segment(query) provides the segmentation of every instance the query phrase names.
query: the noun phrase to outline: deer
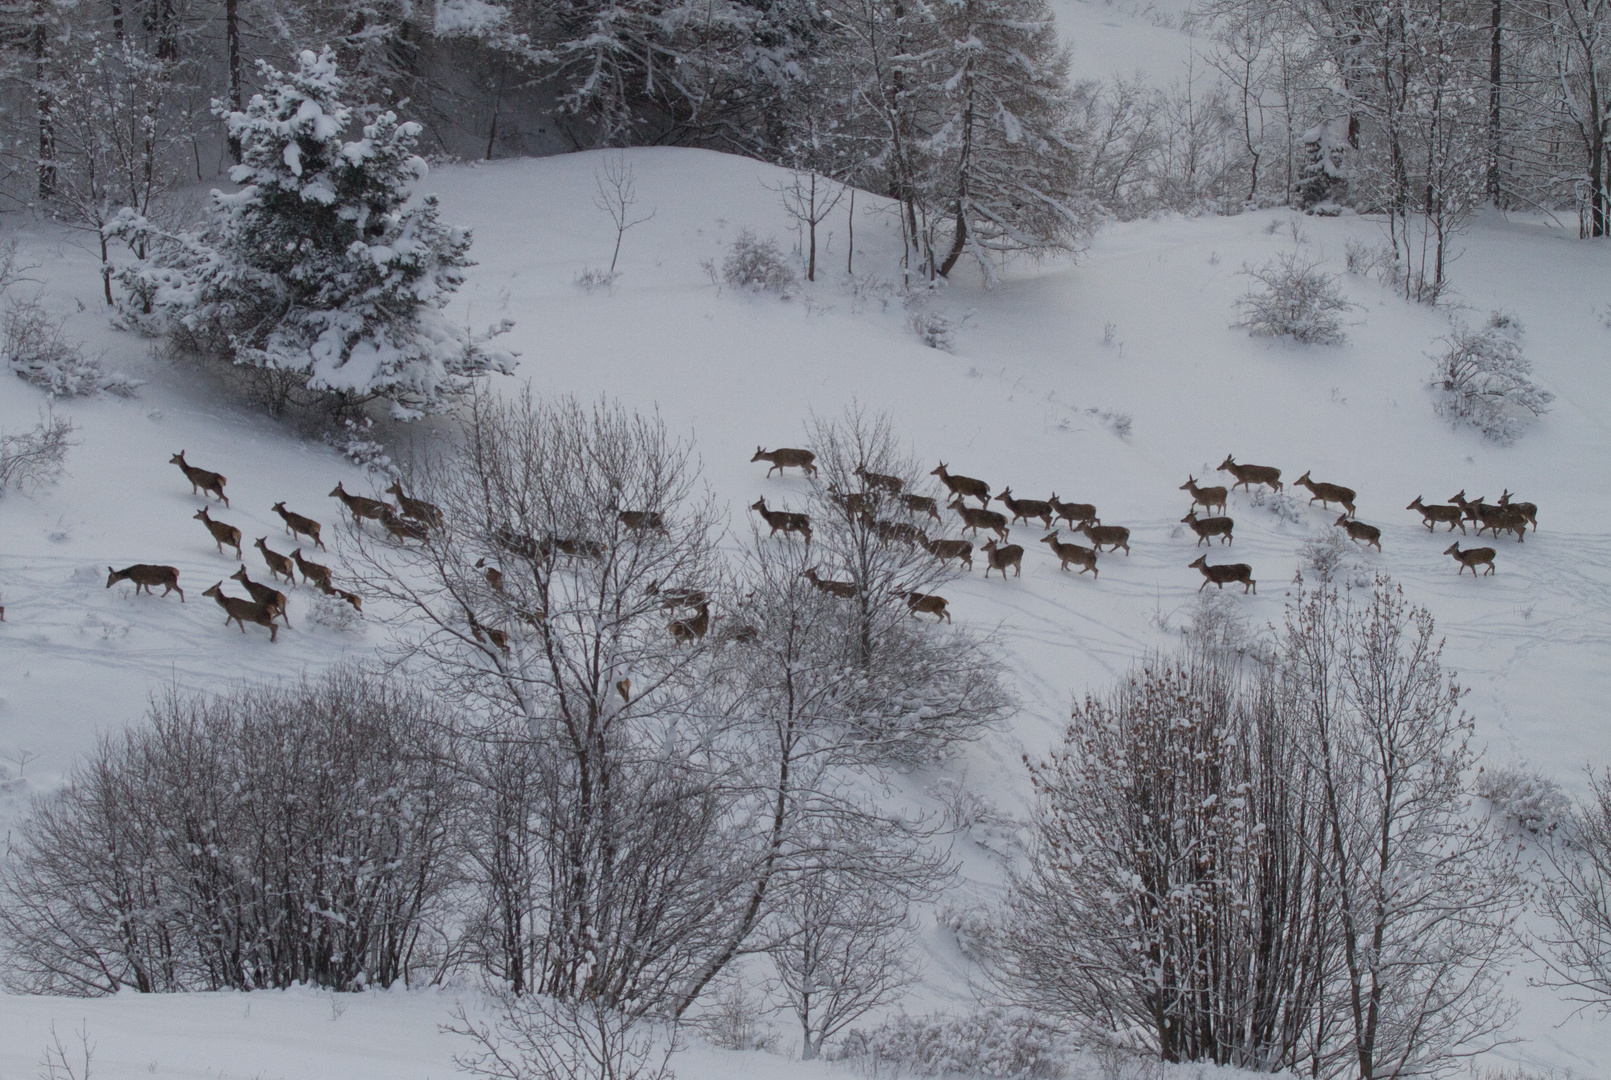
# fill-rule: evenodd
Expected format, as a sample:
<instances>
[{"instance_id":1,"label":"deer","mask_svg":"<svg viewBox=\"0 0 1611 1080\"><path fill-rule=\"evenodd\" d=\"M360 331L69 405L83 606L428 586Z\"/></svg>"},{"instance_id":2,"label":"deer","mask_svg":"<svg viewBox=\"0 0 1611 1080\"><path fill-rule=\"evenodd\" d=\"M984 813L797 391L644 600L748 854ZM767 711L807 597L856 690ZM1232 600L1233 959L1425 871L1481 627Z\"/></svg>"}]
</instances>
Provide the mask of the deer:
<instances>
[{"instance_id":1,"label":"deer","mask_svg":"<svg viewBox=\"0 0 1611 1080\"><path fill-rule=\"evenodd\" d=\"M1237 482L1230 487L1233 492L1236 487L1247 487L1250 492L1252 483L1270 487L1276 492L1280 492L1284 489L1280 478L1281 470L1275 467L1256 465L1244 465L1235 463L1232 455L1228 454L1225 461L1215 470L1229 472L1237 478Z\"/></svg>"},{"instance_id":2,"label":"deer","mask_svg":"<svg viewBox=\"0 0 1611 1080\"><path fill-rule=\"evenodd\" d=\"M285 524L286 532L294 537L305 535L321 550L327 550L320 539L321 525L314 520L286 509L285 502L281 501L273 505L272 510L280 515Z\"/></svg>"},{"instance_id":3,"label":"deer","mask_svg":"<svg viewBox=\"0 0 1611 1080\"><path fill-rule=\"evenodd\" d=\"M472 635L476 641L485 644L489 643L493 646L506 654L510 652L508 632L500 629L486 626L478 621L472 613L468 617L468 624Z\"/></svg>"},{"instance_id":4,"label":"deer","mask_svg":"<svg viewBox=\"0 0 1611 1080\"><path fill-rule=\"evenodd\" d=\"M1419 511L1429 532L1435 532L1435 524L1446 523L1450 533L1458 524L1462 533L1466 534L1464 509L1460 506L1435 504L1429 505L1423 502L1422 496L1418 495L1405 509Z\"/></svg>"},{"instance_id":5,"label":"deer","mask_svg":"<svg viewBox=\"0 0 1611 1080\"><path fill-rule=\"evenodd\" d=\"M296 583L294 572L294 564L290 558L267 547L266 537L257 538L254 545L262 554L271 574L271 579L277 581L282 575L293 589Z\"/></svg>"},{"instance_id":6,"label":"deer","mask_svg":"<svg viewBox=\"0 0 1611 1080\"><path fill-rule=\"evenodd\" d=\"M354 522L360 519L381 520L389 513L395 513L389 505L382 501L348 493L340 481L327 497L339 498L353 517Z\"/></svg>"},{"instance_id":7,"label":"deer","mask_svg":"<svg viewBox=\"0 0 1611 1080\"><path fill-rule=\"evenodd\" d=\"M948 601L943 597L936 594L926 594L914 591L907 591L902 593L912 617L916 617L921 614L932 614L936 616L936 622L953 622L947 608Z\"/></svg>"},{"instance_id":8,"label":"deer","mask_svg":"<svg viewBox=\"0 0 1611 1080\"><path fill-rule=\"evenodd\" d=\"M1094 524L1100 524L1094 504L1084 504L1060 501L1055 492L1050 497L1049 502L1054 512L1054 520L1066 522L1071 529L1083 521L1088 521Z\"/></svg>"},{"instance_id":9,"label":"deer","mask_svg":"<svg viewBox=\"0 0 1611 1080\"><path fill-rule=\"evenodd\" d=\"M690 618L674 620L668 624L668 631L678 643L690 643L704 638L709 628L710 616L708 602L702 602L697 607L696 614Z\"/></svg>"},{"instance_id":10,"label":"deer","mask_svg":"<svg viewBox=\"0 0 1611 1080\"><path fill-rule=\"evenodd\" d=\"M212 597L226 613L225 627L232 621L240 625L243 635L245 634L244 622L250 621L270 629L271 643L277 642L277 627L273 617L276 612L255 601L227 596L221 592L222 579L201 595Z\"/></svg>"},{"instance_id":11,"label":"deer","mask_svg":"<svg viewBox=\"0 0 1611 1080\"><path fill-rule=\"evenodd\" d=\"M948 473L947 464L942 461L936 469L931 471L930 475L938 476L958 502L967 497L978 498L982 506L987 506L990 499L990 486L982 480Z\"/></svg>"},{"instance_id":12,"label":"deer","mask_svg":"<svg viewBox=\"0 0 1611 1080\"><path fill-rule=\"evenodd\" d=\"M537 561L541 553L537 541L529 535L523 534L508 526L499 526L491 532L492 542L508 553L533 562Z\"/></svg>"},{"instance_id":13,"label":"deer","mask_svg":"<svg viewBox=\"0 0 1611 1080\"><path fill-rule=\"evenodd\" d=\"M362 614L362 598L356 594L327 584L322 582L321 589L326 595L332 596L349 603L358 613Z\"/></svg>"},{"instance_id":14,"label":"deer","mask_svg":"<svg viewBox=\"0 0 1611 1080\"><path fill-rule=\"evenodd\" d=\"M1536 518L1537 508L1536 504L1529 502L1511 502L1512 497L1507 488L1503 492L1498 502L1500 506L1517 511L1532 525L1533 531L1537 532L1537 522Z\"/></svg>"},{"instance_id":15,"label":"deer","mask_svg":"<svg viewBox=\"0 0 1611 1080\"><path fill-rule=\"evenodd\" d=\"M385 491L397 498L401 513L405 516L432 526L441 526L443 519L442 512L438 507L429 502L412 498L404 493L398 481L394 481Z\"/></svg>"},{"instance_id":16,"label":"deer","mask_svg":"<svg viewBox=\"0 0 1611 1080\"><path fill-rule=\"evenodd\" d=\"M1252 569L1250 565L1241 563L1233 564L1209 565L1205 555L1201 555L1189 566L1200 570L1205 579L1199 589L1199 593L1210 583L1214 583L1222 590L1226 582L1244 583L1244 596L1250 591L1256 594L1256 581L1251 577Z\"/></svg>"},{"instance_id":17,"label":"deer","mask_svg":"<svg viewBox=\"0 0 1611 1080\"><path fill-rule=\"evenodd\" d=\"M966 540L937 539L923 545L929 552L944 563L955 557L965 569L971 572L973 544Z\"/></svg>"},{"instance_id":18,"label":"deer","mask_svg":"<svg viewBox=\"0 0 1611 1080\"><path fill-rule=\"evenodd\" d=\"M303 559L300 546L292 552L292 558L303 576L304 582L313 581L324 593L333 594L333 587L330 580L330 571L328 567Z\"/></svg>"},{"instance_id":19,"label":"deer","mask_svg":"<svg viewBox=\"0 0 1611 1080\"><path fill-rule=\"evenodd\" d=\"M1009 544L1004 547L998 547L997 542L993 539L986 542L980 549L987 555L988 564L985 573L987 579L991 569L1000 570L1004 581L1006 577L1005 570L1008 565L1015 569L1015 577L1021 577L1021 561L1024 551L1020 545Z\"/></svg>"},{"instance_id":20,"label":"deer","mask_svg":"<svg viewBox=\"0 0 1611 1080\"><path fill-rule=\"evenodd\" d=\"M667 531L663 513L658 511L647 511L620 510L617 514L617 521L629 531L635 533L655 532L666 535Z\"/></svg>"},{"instance_id":21,"label":"deer","mask_svg":"<svg viewBox=\"0 0 1611 1080\"><path fill-rule=\"evenodd\" d=\"M231 575L231 579L240 582L247 590L254 601L268 609L271 615L278 614L288 629L291 625L286 611L288 599L285 593L266 585L251 581L243 563L237 572Z\"/></svg>"},{"instance_id":22,"label":"deer","mask_svg":"<svg viewBox=\"0 0 1611 1080\"><path fill-rule=\"evenodd\" d=\"M651 581L645 592L649 595L657 597L663 610L672 610L682 608L696 608L700 605L708 602L709 597L706 591L694 588L672 589L662 589L657 581Z\"/></svg>"},{"instance_id":23,"label":"deer","mask_svg":"<svg viewBox=\"0 0 1611 1080\"><path fill-rule=\"evenodd\" d=\"M1463 490L1451 498L1451 502L1461 508L1468 520L1472 520L1477 526L1476 532L1478 536L1491 528L1496 538L1501 528L1515 531L1515 524L1520 523L1525 528L1524 520L1510 508L1486 503L1485 499L1467 500Z\"/></svg>"},{"instance_id":24,"label":"deer","mask_svg":"<svg viewBox=\"0 0 1611 1080\"><path fill-rule=\"evenodd\" d=\"M901 503L909 513L920 513L929 515L938 523L943 521L938 512L938 507L935 499L931 497L911 494L902 494L900 498Z\"/></svg>"},{"instance_id":25,"label":"deer","mask_svg":"<svg viewBox=\"0 0 1611 1080\"><path fill-rule=\"evenodd\" d=\"M1362 522L1350 519L1348 514L1341 514L1333 525L1344 528L1354 542L1363 546L1375 546L1377 550L1381 551L1379 528Z\"/></svg>"},{"instance_id":26,"label":"deer","mask_svg":"<svg viewBox=\"0 0 1611 1080\"><path fill-rule=\"evenodd\" d=\"M485 558L480 558L473 567L482 570L484 577L490 588L499 593L504 592L504 575L498 568L487 565Z\"/></svg>"},{"instance_id":27,"label":"deer","mask_svg":"<svg viewBox=\"0 0 1611 1080\"><path fill-rule=\"evenodd\" d=\"M803 571L801 576L805 577L821 592L843 599L853 599L857 594L857 586L853 583L819 578L815 567L811 567Z\"/></svg>"},{"instance_id":28,"label":"deer","mask_svg":"<svg viewBox=\"0 0 1611 1080\"><path fill-rule=\"evenodd\" d=\"M572 559L583 558L602 561L606 549L600 542L582 538L572 538L558 537L550 534L537 544L537 553L546 559L552 557L556 551Z\"/></svg>"},{"instance_id":29,"label":"deer","mask_svg":"<svg viewBox=\"0 0 1611 1080\"><path fill-rule=\"evenodd\" d=\"M1109 552L1116 551L1119 547L1123 547L1128 557L1130 553L1128 542L1130 530L1124 527L1093 524L1089 521L1084 521L1074 530L1084 534L1099 551L1104 544L1110 545Z\"/></svg>"},{"instance_id":30,"label":"deer","mask_svg":"<svg viewBox=\"0 0 1611 1080\"><path fill-rule=\"evenodd\" d=\"M1205 511L1211 512L1217 506L1223 514L1226 507L1227 497L1227 490L1224 486L1200 487L1192 476L1188 476L1188 481L1178 488L1191 494L1193 500L1192 508L1201 505Z\"/></svg>"},{"instance_id":31,"label":"deer","mask_svg":"<svg viewBox=\"0 0 1611 1080\"><path fill-rule=\"evenodd\" d=\"M1200 546L1215 536L1222 536L1222 543L1227 545L1233 542L1234 520L1227 516L1220 516L1198 519L1195 507L1180 521L1189 525L1199 538L1196 546Z\"/></svg>"},{"instance_id":32,"label":"deer","mask_svg":"<svg viewBox=\"0 0 1611 1080\"><path fill-rule=\"evenodd\" d=\"M769 478L775 469L782 477L783 471L787 466L801 468L803 475L815 477L818 470L814 464L815 454L809 450L794 448L781 448L768 452L758 445L751 462L766 461L772 464L765 477Z\"/></svg>"},{"instance_id":33,"label":"deer","mask_svg":"<svg viewBox=\"0 0 1611 1080\"><path fill-rule=\"evenodd\" d=\"M406 518L401 516L389 506L382 504L385 508L380 517L380 521L394 539L401 541L414 540L423 542L429 538L428 528L423 521Z\"/></svg>"},{"instance_id":34,"label":"deer","mask_svg":"<svg viewBox=\"0 0 1611 1080\"><path fill-rule=\"evenodd\" d=\"M179 466L193 486L193 495L200 493L215 494L228 509L229 501L223 490L227 481L223 475L214 472L189 465L185 459L185 451L182 450L170 458L170 463Z\"/></svg>"},{"instance_id":35,"label":"deer","mask_svg":"<svg viewBox=\"0 0 1611 1080\"><path fill-rule=\"evenodd\" d=\"M948 508L957 512L964 522L963 531L972 531L976 533L981 529L995 532L1003 543L1008 539L1009 529L1006 517L998 512L965 506L962 501L963 496L959 495L952 503L948 504Z\"/></svg>"},{"instance_id":36,"label":"deer","mask_svg":"<svg viewBox=\"0 0 1611 1080\"><path fill-rule=\"evenodd\" d=\"M1002 493L996 496L994 501L1002 501L1013 514L1012 523L1016 524L1021 518L1027 525L1032 517L1041 519L1042 527L1050 528L1053 514L1052 506L1048 501L1038 500L1023 500L1012 498L1010 486L1003 489Z\"/></svg>"},{"instance_id":37,"label":"deer","mask_svg":"<svg viewBox=\"0 0 1611 1080\"><path fill-rule=\"evenodd\" d=\"M1071 563L1078 563L1081 567L1080 573L1091 572L1094 579L1100 575L1097 566L1098 552L1094 549L1075 544L1060 542L1057 530L1042 538L1041 542L1048 544L1056 557L1061 561L1060 569L1066 571Z\"/></svg>"},{"instance_id":38,"label":"deer","mask_svg":"<svg viewBox=\"0 0 1611 1080\"><path fill-rule=\"evenodd\" d=\"M209 514L208 508L204 506L193 518L202 521L214 539L220 554L225 543L230 544L237 551L237 558L243 558L241 546L242 533L237 527L212 519Z\"/></svg>"},{"instance_id":39,"label":"deer","mask_svg":"<svg viewBox=\"0 0 1611 1080\"><path fill-rule=\"evenodd\" d=\"M900 495L905 487L905 482L900 476L870 472L865 467L859 465L852 473L861 479L868 490L882 491L890 495Z\"/></svg>"},{"instance_id":40,"label":"deer","mask_svg":"<svg viewBox=\"0 0 1611 1080\"><path fill-rule=\"evenodd\" d=\"M1315 501L1321 501L1324 509L1329 509L1329 503L1336 500L1351 517L1355 512L1354 498L1356 494L1354 490L1338 485L1313 481L1310 476L1310 472L1306 471L1295 483L1296 486L1302 486L1311 491L1310 505Z\"/></svg>"},{"instance_id":41,"label":"deer","mask_svg":"<svg viewBox=\"0 0 1611 1080\"><path fill-rule=\"evenodd\" d=\"M178 584L179 572L175 567L151 564L135 564L120 570L115 570L108 565L109 575L106 588L110 588L119 581L129 580L135 583L135 596L143 590L149 595L156 595L151 591L153 586L162 585L166 589L161 596L165 597L171 592L178 592L182 603L184 603L184 593Z\"/></svg>"},{"instance_id":42,"label":"deer","mask_svg":"<svg viewBox=\"0 0 1611 1080\"><path fill-rule=\"evenodd\" d=\"M759 513L771 529L770 537L775 537L780 530L786 535L799 532L809 544L811 538L811 528L809 518L807 514L781 511L773 511L767 508L764 496L749 508Z\"/></svg>"},{"instance_id":43,"label":"deer","mask_svg":"<svg viewBox=\"0 0 1611 1080\"><path fill-rule=\"evenodd\" d=\"M1456 541L1451 547L1445 550L1444 554L1452 556L1460 564L1457 570L1457 576L1463 574L1464 569L1470 567L1473 571L1474 577L1478 576L1475 568L1480 564L1486 564L1488 568L1484 575L1495 573L1494 559L1496 554L1495 549L1486 547L1466 549L1462 550Z\"/></svg>"},{"instance_id":44,"label":"deer","mask_svg":"<svg viewBox=\"0 0 1611 1080\"><path fill-rule=\"evenodd\" d=\"M884 542L898 542L927 548L927 536L920 528L907 522L868 519L868 527Z\"/></svg>"},{"instance_id":45,"label":"deer","mask_svg":"<svg viewBox=\"0 0 1611 1080\"><path fill-rule=\"evenodd\" d=\"M858 492L846 493L840 492L836 485L830 482L827 488L827 495L830 500L841 507L851 517L870 513L874 507L876 496L867 492Z\"/></svg>"}]
</instances>

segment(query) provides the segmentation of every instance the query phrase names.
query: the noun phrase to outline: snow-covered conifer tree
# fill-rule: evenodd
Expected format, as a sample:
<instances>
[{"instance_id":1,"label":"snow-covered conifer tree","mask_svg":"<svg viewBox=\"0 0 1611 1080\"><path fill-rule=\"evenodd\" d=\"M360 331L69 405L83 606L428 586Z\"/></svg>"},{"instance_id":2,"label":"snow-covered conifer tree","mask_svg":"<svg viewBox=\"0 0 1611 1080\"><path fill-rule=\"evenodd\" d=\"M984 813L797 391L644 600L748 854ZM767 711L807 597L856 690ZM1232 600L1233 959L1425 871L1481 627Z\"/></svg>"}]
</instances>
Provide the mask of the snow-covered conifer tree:
<instances>
[{"instance_id":1,"label":"snow-covered conifer tree","mask_svg":"<svg viewBox=\"0 0 1611 1080\"><path fill-rule=\"evenodd\" d=\"M343 140L354 111L340 100L342 85L331 51L301 53L297 72L284 74L260 63L264 88L239 112L216 107L241 149L242 162L230 172L240 191L212 194L214 220L204 232L161 237L151 257L125 269L121 277L132 298L202 349L284 377L281 383L329 395L340 408L378 397L391 401L394 414L406 418L439 407L481 373L511 370L513 355L485 347L488 338L508 328L505 322L478 336L448 322L441 311L463 280L471 239L468 231L442 223L434 196L408 206L412 186L426 175L426 164L414 151L421 127L381 111L354 142ZM128 210L116 227L127 234L156 231Z\"/></svg>"}]
</instances>

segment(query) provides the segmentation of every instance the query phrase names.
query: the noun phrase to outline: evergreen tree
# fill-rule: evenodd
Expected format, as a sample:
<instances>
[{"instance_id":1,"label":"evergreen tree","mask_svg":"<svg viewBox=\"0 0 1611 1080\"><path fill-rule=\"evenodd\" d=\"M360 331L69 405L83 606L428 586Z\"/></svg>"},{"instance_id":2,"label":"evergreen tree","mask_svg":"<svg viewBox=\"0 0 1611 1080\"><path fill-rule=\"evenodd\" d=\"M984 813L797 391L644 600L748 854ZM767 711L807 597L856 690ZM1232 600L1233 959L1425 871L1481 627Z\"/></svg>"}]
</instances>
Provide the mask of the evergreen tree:
<instances>
[{"instance_id":1,"label":"evergreen tree","mask_svg":"<svg viewBox=\"0 0 1611 1080\"><path fill-rule=\"evenodd\" d=\"M230 171L239 192L212 192L213 222L204 233L160 237L152 256L126 269L121 276L132 296L203 350L226 355L236 363L280 374L310 390L330 395L341 409L376 397L391 401L394 414L406 418L443 405L476 375L511 369L513 357L484 346L506 323L477 336L450 324L440 312L463 281L471 240L468 231L443 224L434 195L406 207L411 187L426 175L426 163L413 152L421 127L380 111L356 141L343 141L354 111L340 101L342 84L330 49L318 55L304 50L295 73L283 74L260 62L263 87L242 112L217 108L241 149L242 162ZM116 227L126 235L155 233L150 223L127 210Z\"/></svg>"}]
</instances>

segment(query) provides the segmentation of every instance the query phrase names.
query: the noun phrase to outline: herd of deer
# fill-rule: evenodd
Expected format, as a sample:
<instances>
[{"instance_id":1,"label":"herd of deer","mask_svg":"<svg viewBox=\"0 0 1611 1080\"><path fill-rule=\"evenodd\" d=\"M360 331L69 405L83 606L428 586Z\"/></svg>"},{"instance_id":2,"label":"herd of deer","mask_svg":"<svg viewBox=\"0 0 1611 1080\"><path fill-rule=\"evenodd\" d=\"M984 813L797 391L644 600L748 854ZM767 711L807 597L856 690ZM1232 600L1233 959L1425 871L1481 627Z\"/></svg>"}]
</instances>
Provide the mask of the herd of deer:
<instances>
[{"instance_id":1,"label":"herd of deer","mask_svg":"<svg viewBox=\"0 0 1611 1080\"><path fill-rule=\"evenodd\" d=\"M329 496L340 499L355 519L379 520L398 540L426 538L430 527L441 522L440 510L428 503L408 497L395 482L387 491L398 498L398 506L348 493L339 482ZM229 596L223 592L222 579L201 594L213 598L226 613L225 626L234 621L244 633L246 621L269 629L272 642L277 641L277 618L289 629L286 594L273 586L251 580L243 561L230 578L242 584L251 599ZM288 556L268 548L267 537L259 537L254 545L262 554L275 586L281 577L294 590L297 572L327 595L349 603L356 611L362 611L362 597L334 585L330 568L303 557L300 545ZM136 594L162 585L165 596L176 591L184 603L184 593L178 582L179 571L171 565L135 564L120 570L108 567L107 589L124 580L135 582ZM192 484L192 494L213 495L227 508L231 505L224 490L227 480L222 474L190 465L182 450L170 459ZM221 555L226 546L233 548L237 559L243 559L242 530L211 516L209 507L205 506L193 516L206 527ZM290 510L282 500L271 507L284 521L286 533L325 550L319 522Z\"/></svg>"},{"instance_id":2,"label":"herd of deer","mask_svg":"<svg viewBox=\"0 0 1611 1080\"><path fill-rule=\"evenodd\" d=\"M960 516L963 534L994 533L980 548L987 558L986 578L992 569L1020 576L1024 547L1007 543L1011 525L1039 521L1049 532L1039 541L1049 545L1063 571L1074 565L1096 577L1098 556L1101 550L1129 552L1129 528L1102 524L1094 505L1061 501L1054 492L1047 500L1015 498L1009 486L993 497L989 483L951 473L943 461L933 472L952 495L946 507ZM870 472L859 466L854 473L864 484L863 492L841 493L830 487L829 495L883 538L922 546L944 562L954 559L971 571L974 544L966 539L930 539L915 523L877 519L873 514L883 498L892 497L911 515L925 514L941 523L935 499L907 493L902 478ZM1236 463L1230 454L1216 470L1236 477L1231 486L1201 486L1193 475L1180 488L1193 498L1183 522L1195 532L1200 546L1218 537L1224 546L1233 543L1234 520L1225 514L1229 495L1237 488L1267 487L1278 494L1284 490L1279 467ZM1419 511L1430 532L1438 522L1465 530L1465 521L1477 523L1477 533L1511 531L1521 540L1529 523L1536 530L1536 505L1512 501L1508 488L1496 504L1466 499L1463 489L1447 506L1427 506L1419 496L1408 508ZM1356 544L1381 550L1381 529L1356 519L1355 490L1341 485L1315 481L1308 470L1293 483L1304 488L1327 510L1335 503L1342 511L1335 522ZM1257 593L1251 565L1245 563L1209 564L1206 553L1188 565L1203 574L1202 586L1243 583L1245 593ZM808 514L770 509L764 497L749 507L760 514L774 535L799 535L809 543L812 533ZM814 452L794 447L768 451L758 446L752 461L769 461L767 476L793 466L812 478L817 475ZM1460 549L1458 542L1445 551L1459 562L1458 573L1484 565L1493 573L1494 548ZM905 596L914 616L930 613L949 621L944 597L913 592ZM816 587L834 596L854 597L854 583L822 579L813 566L804 573ZM1089 539L1091 547L1061 541L1063 524ZM1012 516L989 509L991 502L1001 502ZM966 505L969 498L979 500L979 507Z\"/></svg>"}]
</instances>

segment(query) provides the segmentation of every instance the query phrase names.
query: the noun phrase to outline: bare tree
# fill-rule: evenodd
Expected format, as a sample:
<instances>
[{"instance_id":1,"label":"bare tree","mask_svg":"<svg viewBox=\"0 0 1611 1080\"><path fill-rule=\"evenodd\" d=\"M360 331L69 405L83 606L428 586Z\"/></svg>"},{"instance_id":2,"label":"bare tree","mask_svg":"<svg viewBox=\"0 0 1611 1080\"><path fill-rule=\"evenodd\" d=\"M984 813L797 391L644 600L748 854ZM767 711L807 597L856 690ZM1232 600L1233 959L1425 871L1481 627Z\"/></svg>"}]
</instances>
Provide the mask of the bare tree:
<instances>
[{"instance_id":1,"label":"bare tree","mask_svg":"<svg viewBox=\"0 0 1611 1080\"><path fill-rule=\"evenodd\" d=\"M833 211L849 189L848 185L838 184L810 169L806 172L793 171L788 182L770 188L778 193L785 211L795 223L807 232L807 281L814 281L817 258L817 226Z\"/></svg>"},{"instance_id":2,"label":"bare tree","mask_svg":"<svg viewBox=\"0 0 1611 1080\"><path fill-rule=\"evenodd\" d=\"M607 159L595 172L595 188L594 205L608 214L617 232L609 274L614 275L625 231L652 220L656 211L651 209L645 216L634 216L634 208L638 201L635 170L623 153Z\"/></svg>"},{"instance_id":3,"label":"bare tree","mask_svg":"<svg viewBox=\"0 0 1611 1080\"><path fill-rule=\"evenodd\" d=\"M70 420L47 412L32 430L9 433L0 432L0 495L11 489L25 489L49 482L61 474L75 428Z\"/></svg>"},{"instance_id":4,"label":"bare tree","mask_svg":"<svg viewBox=\"0 0 1611 1080\"><path fill-rule=\"evenodd\" d=\"M1611 1012L1611 773L1589 774L1589 797L1579 802L1564 828L1543 845L1546 875L1538 895L1540 907L1550 922L1532 937L1529 950L1546 965L1545 984L1565 991L1569 999L1588 1009Z\"/></svg>"},{"instance_id":5,"label":"bare tree","mask_svg":"<svg viewBox=\"0 0 1611 1080\"><path fill-rule=\"evenodd\" d=\"M455 1057L456 1066L470 1075L495 1080L675 1080L669 1061L682 1045L674 1027L662 1037L630 1015L585 1002L529 995L504 997L497 1020L489 1022L472 1017L460 1004L447 1031L471 1039L476 1049Z\"/></svg>"}]
</instances>

